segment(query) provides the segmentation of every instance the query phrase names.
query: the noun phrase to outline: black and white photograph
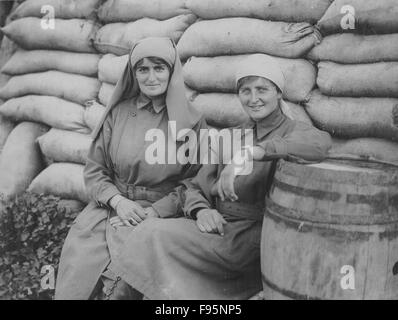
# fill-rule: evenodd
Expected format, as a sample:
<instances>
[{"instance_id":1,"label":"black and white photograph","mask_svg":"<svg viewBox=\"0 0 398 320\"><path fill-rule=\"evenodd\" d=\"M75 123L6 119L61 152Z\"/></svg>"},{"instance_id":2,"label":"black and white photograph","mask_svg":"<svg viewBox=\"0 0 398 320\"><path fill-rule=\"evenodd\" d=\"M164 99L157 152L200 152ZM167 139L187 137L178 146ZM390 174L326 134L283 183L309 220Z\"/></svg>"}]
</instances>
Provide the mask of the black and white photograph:
<instances>
[{"instance_id":1,"label":"black and white photograph","mask_svg":"<svg viewBox=\"0 0 398 320\"><path fill-rule=\"evenodd\" d=\"M398 300L398 0L0 0L0 300L131 300L147 309L152 318L239 317L271 300Z\"/></svg>"}]
</instances>

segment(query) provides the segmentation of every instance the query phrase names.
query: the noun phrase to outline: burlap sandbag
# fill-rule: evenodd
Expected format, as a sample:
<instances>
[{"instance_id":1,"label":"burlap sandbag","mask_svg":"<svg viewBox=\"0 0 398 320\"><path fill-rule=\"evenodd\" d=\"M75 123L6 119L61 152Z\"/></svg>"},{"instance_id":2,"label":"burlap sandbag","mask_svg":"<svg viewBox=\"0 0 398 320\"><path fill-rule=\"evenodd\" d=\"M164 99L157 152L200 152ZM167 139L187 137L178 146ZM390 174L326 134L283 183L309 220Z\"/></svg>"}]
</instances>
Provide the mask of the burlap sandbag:
<instances>
[{"instance_id":1,"label":"burlap sandbag","mask_svg":"<svg viewBox=\"0 0 398 320\"><path fill-rule=\"evenodd\" d=\"M396 0L381 0L375 1L353 0L335 0L330 6L319 21L318 24L323 35L346 32L370 34L394 33L398 32L398 4ZM352 7L348 10L354 9L354 15L348 16L351 12L343 7L348 6ZM347 28L347 23L354 23L351 28ZM340 25L343 24L344 28Z\"/></svg>"},{"instance_id":2,"label":"burlap sandbag","mask_svg":"<svg viewBox=\"0 0 398 320\"><path fill-rule=\"evenodd\" d=\"M203 92L224 92L235 93L235 76L237 68L242 60L248 55L236 55L236 56L202 57L198 58L194 57L190 58L184 66L184 78L187 85L195 90ZM308 95L315 85L316 75L316 69L314 65L303 59L293 59L279 58L275 57L283 72L286 80L285 85L284 98L290 101L298 102L306 100Z\"/></svg>"},{"instance_id":3,"label":"burlap sandbag","mask_svg":"<svg viewBox=\"0 0 398 320\"><path fill-rule=\"evenodd\" d=\"M49 5L54 8L54 13L56 18L61 19L86 18L95 18L95 11L99 6L102 0L42 0L27 0L20 4L17 8L13 14L11 15L11 19L18 19L26 17L42 17L49 12L47 11L41 12L43 6Z\"/></svg>"},{"instance_id":4,"label":"burlap sandbag","mask_svg":"<svg viewBox=\"0 0 398 320\"><path fill-rule=\"evenodd\" d=\"M98 16L100 20L106 23L115 22L129 22L143 18L149 18L161 20L165 20L176 16L189 13L189 11L185 5L185 0L144 0L146 1L138 0L108 0L98 9Z\"/></svg>"},{"instance_id":5,"label":"burlap sandbag","mask_svg":"<svg viewBox=\"0 0 398 320\"><path fill-rule=\"evenodd\" d=\"M102 83L98 96L99 101L102 105L106 106L108 103L110 99L115 88L115 85L113 85L105 82L103 83Z\"/></svg>"},{"instance_id":6,"label":"burlap sandbag","mask_svg":"<svg viewBox=\"0 0 398 320\"><path fill-rule=\"evenodd\" d=\"M187 0L186 6L202 19L215 19L231 17L245 17L267 20L293 22L309 22L314 23L320 19L329 6L332 0L319 0L317 1L311 0L229 0Z\"/></svg>"},{"instance_id":7,"label":"burlap sandbag","mask_svg":"<svg viewBox=\"0 0 398 320\"><path fill-rule=\"evenodd\" d=\"M318 65L318 71L317 84L323 94L334 96L361 97L398 97L398 62L383 62L368 64L362 64L348 65L338 64L331 62L320 62Z\"/></svg>"},{"instance_id":8,"label":"burlap sandbag","mask_svg":"<svg viewBox=\"0 0 398 320\"><path fill-rule=\"evenodd\" d=\"M95 101L90 101L86 103L86 107L84 113L84 120L86 125L92 130L94 130L102 118L103 114L105 111L105 107L97 102Z\"/></svg>"},{"instance_id":9,"label":"burlap sandbag","mask_svg":"<svg viewBox=\"0 0 398 320\"><path fill-rule=\"evenodd\" d=\"M4 66L18 48L18 47L15 42L12 41L12 40L5 36L2 40L1 42L0 51L0 68ZM10 76L1 72L0 73L0 88L4 86L9 80ZM2 98L1 100L0 98L0 104L3 102Z\"/></svg>"},{"instance_id":10,"label":"burlap sandbag","mask_svg":"<svg viewBox=\"0 0 398 320\"><path fill-rule=\"evenodd\" d=\"M33 180L28 189L31 192L41 194L51 194L66 199L75 199L87 203L89 199L85 186L83 175L84 165L71 163L54 163L45 169Z\"/></svg>"},{"instance_id":11,"label":"burlap sandbag","mask_svg":"<svg viewBox=\"0 0 398 320\"><path fill-rule=\"evenodd\" d=\"M337 139L333 139L333 144L331 150L328 152L331 154L341 154L354 155L362 157L370 157L386 161L395 162L398 164L398 143L390 141L384 139L372 138L356 138L358 139L345 140Z\"/></svg>"},{"instance_id":12,"label":"burlap sandbag","mask_svg":"<svg viewBox=\"0 0 398 320\"><path fill-rule=\"evenodd\" d=\"M237 126L250 119L244 110L236 94L220 93L207 93L201 94L193 92L188 92L187 95L191 104L204 115L208 124L215 127L222 128ZM293 119L311 124L311 121L302 107L293 103L286 102L288 108Z\"/></svg>"},{"instance_id":13,"label":"burlap sandbag","mask_svg":"<svg viewBox=\"0 0 398 320\"><path fill-rule=\"evenodd\" d=\"M128 60L128 55L118 56L111 54L106 54L100 59L98 67L98 77L100 81L105 82L112 84L116 84L121 76L125 66Z\"/></svg>"},{"instance_id":14,"label":"burlap sandbag","mask_svg":"<svg viewBox=\"0 0 398 320\"><path fill-rule=\"evenodd\" d=\"M284 100L290 112L289 115L291 115L293 120L302 122L306 123L310 125L313 125L313 123L311 119L307 113L304 107L301 105Z\"/></svg>"},{"instance_id":15,"label":"burlap sandbag","mask_svg":"<svg viewBox=\"0 0 398 320\"><path fill-rule=\"evenodd\" d=\"M294 58L298 58L304 55L319 41L318 34L313 26L308 23L292 23L265 21L257 19L243 18L230 18L206 21L199 21L188 28L181 38L178 47L179 53L182 60L192 56L214 56L253 53L264 53L281 57Z\"/></svg>"},{"instance_id":16,"label":"burlap sandbag","mask_svg":"<svg viewBox=\"0 0 398 320\"><path fill-rule=\"evenodd\" d=\"M2 68L0 72L12 75L17 75L29 73L40 72L51 70L56 70L69 73L73 73L90 76L97 76L98 70L98 65L100 58L98 54L82 53L76 53L63 51L49 50L34 50L30 51L22 50L18 50L8 61Z\"/></svg>"},{"instance_id":17,"label":"burlap sandbag","mask_svg":"<svg viewBox=\"0 0 398 320\"><path fill-rule=\"evenodd\" d=\"M390 98L359 98L337 97L329 97L321 94L319 90L314 90L311 95L310 100L305 104L308 114L316 126L323 130L327 131L334 136L347 138L349 139L363 137L372 137L398 141L398 127L393 126L392 111L398 103L398 99Z\"/></svg>"},{"instance_id":18,"label":"burlap sandbag","mask_svg":"<svg viewBox=\"0 0 398 320\"><path fill-rule=\"evenodd\" d=\"M31 50L36 49L40 49L61 50L79 52L96 52L92 45L93 37L100 26L91 21L79 19L68 19L70 20L55 19L55 25L54 29L42 28L40 18L28 17L16 20L0 29L6 36L10 38L23 48Z\"/></svg>"},{"instance_id":19,"label":"burlap sandbag","mask_svg":"<svg viewBox=\"0 0 398 320\"><path fill-rule=\"evenodd\" d=\"M11 121L0 114L0 158L3 147L4 146L9 135L15 126L14 122Z\"/></svg>"},{"instance_id":20,"label":"burlap sandbag","mask_svg":"<svg viewBox=\"0 0 398 320\"><path fill-rule=\"evenodd\" d=\"M185 30L196 20L196 16L192 14L188 14L186 15L181 15L167 20L161 21L148 18L144 18L130 23L113 23L105 25L100 29L96 35L94 45L97 50L102 53L112 53L118 55L128 54L133 44L144 38L153 36L168 37L172 39L177 43Z\"/></svg>"},{"instance_id":21,"label":"burlap sandbag","mask_svg":"<svg viewBox=\"0 0 398 320\"><path fill-rule=\"evenodd\" d=\"M191 96L190 101L193 106L203 114L208 124L216 127L223 128L236 126L248 120L248 116L247 116L235 94L219 93L206 93L204 94L195 94Z\"/></svg>"},{"instance_id":22,"label":"burlap sandbag","mask_svg":"<svg viewBox=\"0 0 398 320\"><path fill-rule=\"evenodd\" d=\"M29 94L42 95L49 95L54 96L78 103L83 104L89 100L95 99L98 95L101 84L98 79L81 75L73 74L57 71L48 71L40 73L35 73L15 76L10 79L4 87L0 89L0 99L9 99Z\"/></svg>"},{"instance_id":23,"label":"burlap sandbag","mask_svg":"<svg viewBox=\"0 0 398 320\"><path fill-rule=\"evenodd\" d=\"M18 98L11 99L0 106L0 114L14 121L28 121L39 122L47 125L53 127L66 130L70 130L82 133L86 133L90 132L90 129L86 127L84 120L84 106L55 97L51 96L42 96L28 95Z\"/></svg>"},{"instance_id":24,"label":"burlap sandbag","mask_svg":"<svg viewBox=\"0 0 398 320\"><path fill-rule=\"evenodd\" d=\"M90 135L69 131L52 128L48 132L37 139L41 150L44 155L49 161L60 162L69 162L85 164L88 150L92 141Z\"/></svg>"},{"instance_id":25,"label":"burlap sandbag","mask_svg":"<svg viewBox=\"0 0 398 320\"><path fill-rule=\"evenodd\" d=\"M317 61L322 61L326 60L341 63L350 64L369 63L385 61L398 61L398 33L383 35L362 35L350 34L338 34L325 37L320 44L316 46L308 53L307 57L312 60Z\"/></svg>"},{"instance_id":26,"label":"burlap sandbag","mask_svg":"<svg viewBox=\"0 0 398 320\"><path fill-rule=\"evenodd\" d=\"M43 169L44 165L40 151L35 139L45 133L48 129L47 127L39 124L28 122L24 122L17 125L10 134L4 147L0 159L0 197L10 198L24 192L36 175Z\"/></svg>"}]
</instances>

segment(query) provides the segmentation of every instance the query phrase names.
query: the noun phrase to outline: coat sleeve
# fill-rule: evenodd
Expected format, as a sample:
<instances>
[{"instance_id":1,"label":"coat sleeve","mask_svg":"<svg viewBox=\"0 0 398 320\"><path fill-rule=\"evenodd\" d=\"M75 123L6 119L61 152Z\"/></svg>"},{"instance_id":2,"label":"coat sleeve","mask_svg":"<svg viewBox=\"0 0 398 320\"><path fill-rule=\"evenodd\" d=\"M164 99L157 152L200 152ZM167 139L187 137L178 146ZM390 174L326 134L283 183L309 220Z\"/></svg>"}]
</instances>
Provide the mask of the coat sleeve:
<instances>
[{"instance_id":1,"label":"coat sleeve","mask_svg":"<svg viewBox=\"0 0 398 320\"><path fill-rule=\"evenodd\" d=\"M282 158L287 159L291 156L311 161L319 161L324 159L327 155L328 151L331 147L332 141L329 133L320 130L306 123L296 121L292 131L283 136L275 136L271 139L257 143L265 152L264 160L269 160Z\"/></svg>"},{"instance_id":2,"label":"coat sleeve","mask_svg":"<svg viewBox=\"0 0 398 320\"><path fill-rule=\"evenodd\" d=\"M196 177L188 181L185 181L186 188L185 195L185 200L183 208L183 211L186 217L196 219L196 213L201 209L209 209L214 207L214 203L213 198L211 194L211 190L215 183L217 179L218 165L214 164L207 164L202 166Z\"/></svg>"},{"instance_id":3,"label":"coat sleeve","mask_svg":"<svg viewBox=\"0 0 398 320\"><path fill-rule=\"evenodd\" d=\"M86 163L84 170L84 179L87 190L91 198L100 206L105 206L109 205L108 201L114 196L120 193L113 181L113 169L108 151L112 133L112 115L109 114L104 123L101 131L96 139L92 143L89 150Z\"/></svg>"},{"instance_id":4,"label":"coat sleeve","mask_svg":"<svg viewBox=\"0 0 398 320\"><path fill-rule=\"evenodd\" d=\"M206 121L202 118L199 122L194 129L198 138L197 151L197 164L189 163L184 166L183 172L181 173L181 177L180 184L170 193L168 195L152 204L153 209L158 213L161 218L169 218L183 215L183 205L185 201L185 194L186 186L190 184L190 180L197 174L201 167L200 156L200 129L207 129Z\"/></svg>"}]
</instances>

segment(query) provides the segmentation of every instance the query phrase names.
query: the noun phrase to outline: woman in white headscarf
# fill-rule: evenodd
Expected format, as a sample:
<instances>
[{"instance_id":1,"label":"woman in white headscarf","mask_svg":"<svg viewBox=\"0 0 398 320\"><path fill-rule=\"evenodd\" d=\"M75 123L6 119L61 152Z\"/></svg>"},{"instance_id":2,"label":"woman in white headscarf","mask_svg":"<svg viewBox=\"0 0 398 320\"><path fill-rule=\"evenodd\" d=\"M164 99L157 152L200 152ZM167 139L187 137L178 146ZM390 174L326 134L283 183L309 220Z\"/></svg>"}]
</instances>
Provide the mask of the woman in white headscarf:
<instances>
[{"instance_id":1,"label":"woman in white headscarf","mask_svg":"<svg viewBox=\"0 0 398 320\"><path fill-rule=\"evenodd\" d=\"M242 126L241 142L250 141L244 139L246 134L252 135L253 144L246 147L254 159L252 169L244 175L237 175L243 167L234 161L229 164L215 164L203 165L197 176L187 184L186 198L184 208L187 218L169 219L165 220L157 219L148 220L139 225L122 248L119 255L111 264L111 269L130 285L152 299L247 299L262 289L260 262L260 240L266 193L272 181L277 159L299 158L318 162L323 159L331 145L330 135L304 123L294 121L283 113L290 113L282 99L284 84L284 77L276 61L264 55L252 55L242 63L237 73L236 82L238 95L244 109L250 117L250 121Z\"/></svg>"},{"instance_id":2,"label":"woman in white headscarf","mask_svg":"<svg viewBox=\"0 0 398 320\"><path fill-rule=\"evenodd\" d=\"M145 136L149 130L157 129L166 138L163 147L167 150L168 137L172 136L172 141L178 140L174 146L176 150L184 143L183 138L177 135L183 129L191 129L196 133L207 125L200 115L193 109L186 99L181 65L175 44L168 38L147 38L136 43L130 52L128 62L116 87L102 119L93 134L93 141L89 151L84 172L85 183L92 200L79 215L72 226L66 239L61 256L56 286L56 299L90 299L98 292L94 288L102 283L98 281L102 273L106 294L115 294L114 288L118 279L106 268L116 253L119 246L130 233L134 232L134 228L149 217L167 218L181 214L181 180L195 175L200 167L199 163L182 164L178 161L170 164L153 164L153 159L148 159L147 149L153 142L145 140Z\"/></svg>"}]
</instances>

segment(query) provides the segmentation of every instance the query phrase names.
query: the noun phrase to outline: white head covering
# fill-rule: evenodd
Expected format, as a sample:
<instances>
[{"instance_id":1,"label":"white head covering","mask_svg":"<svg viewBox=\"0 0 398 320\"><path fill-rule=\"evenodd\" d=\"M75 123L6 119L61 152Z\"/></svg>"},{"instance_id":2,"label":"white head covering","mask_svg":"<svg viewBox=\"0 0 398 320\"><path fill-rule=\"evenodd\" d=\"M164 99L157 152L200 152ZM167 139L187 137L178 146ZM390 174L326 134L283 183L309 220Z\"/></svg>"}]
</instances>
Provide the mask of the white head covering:
<instances>
[{"instance_id":1,"label":"white head covering","mask_svg":"<svg viewBox=\"0 0 398 320\"><path fill-rule=\"evenodd\" d=\"M277 60L270 56L263 54L254 54L249 56L240 62L239 66L236 72L235 83L236 91L237 89L238 81L243 78L250 76L256 76L265 78L271 81L278 87L282 94L284 93L285 82L285 78ZM280 107L282 111L288 118L293 119L293 115L288 105L281 99L280 102Z\"/></svg>"},{"instance_id":2,"label":"white head covering","mask_svg":"<svg viewBox=\"0 0 398 320\"><path fill-rule=\"evenodd\" d=\"M172 69L166 95L166 104L169 121L176 121L176 132L171 132L176 139L182 138L176 135L182 129L191 129L198 123L201 118L200 114L188 101L185 95L185 89L183 77L182 67L175 43L170 38L164 37L150 37L139 41L133 46L130 52L128 61L122 74L118 81L102 118L91 136L95 139L101 130L106 117L117 104L124 99L131 98L137 96L140 92L137 80L134 73L134 67L137 62L144 58L151 57L158 57L163 59Z\"/></svg>"}]
</instances>

